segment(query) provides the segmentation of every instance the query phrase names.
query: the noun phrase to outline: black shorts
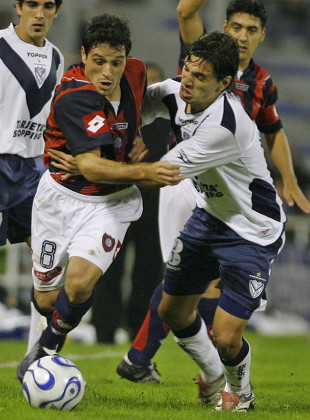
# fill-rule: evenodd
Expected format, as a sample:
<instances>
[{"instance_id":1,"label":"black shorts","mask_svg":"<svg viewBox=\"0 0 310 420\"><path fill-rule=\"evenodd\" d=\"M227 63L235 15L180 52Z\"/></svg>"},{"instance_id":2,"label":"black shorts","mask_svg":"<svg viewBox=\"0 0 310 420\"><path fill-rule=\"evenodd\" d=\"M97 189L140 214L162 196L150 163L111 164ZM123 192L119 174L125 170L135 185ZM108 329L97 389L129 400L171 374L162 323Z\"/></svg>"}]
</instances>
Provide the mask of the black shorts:
<instances>
[{"instance_id":1,"label":"black shorts","mask_svg":"<svg viewBox=\"0 0 310 420\"><path fill-rule=\"evenodd\" d=\"M15 243L24 242L31 234L31 215L33 198L36 192L39 181L42 174L46 169L43 165L42 158L24 158L14 155L0 155L0 183L1 187L0 192L0 245L5 245L7 240L11 243Z\"/></svg>"},{"instance_id":2,"label":"black shorts","mask_svg":"<svg viewBox=\"0 0 310 420\"><path fill-rule=\"evenodd\" d=\"M176 240L165 270L164 281L164 291L171 295L186 295L203 294L209 282L217 278L221 278L220 286L225 295L243 307L252 312L261 305L261 299L265 297L265 291L270 275L271 264L280 251L285 239L281 237L273 243L267 246L263 246L249 241L241 237L225 224L209 214L202 209L196 208L186 226Z\"/></svg>"}]
</instances>

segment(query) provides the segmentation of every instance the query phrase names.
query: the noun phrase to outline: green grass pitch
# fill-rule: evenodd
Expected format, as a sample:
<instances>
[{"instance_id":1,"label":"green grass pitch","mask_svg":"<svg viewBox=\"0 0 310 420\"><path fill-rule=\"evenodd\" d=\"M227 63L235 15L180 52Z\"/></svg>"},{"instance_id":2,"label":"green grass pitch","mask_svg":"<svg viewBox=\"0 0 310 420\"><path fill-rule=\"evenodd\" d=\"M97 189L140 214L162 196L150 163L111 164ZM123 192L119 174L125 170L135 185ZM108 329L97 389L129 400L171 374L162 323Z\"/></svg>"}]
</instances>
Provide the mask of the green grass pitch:
<instances>
[{"instance_id":1,"label":"green grass pitch","mask_svg":"<svg viewBox=\"0 0 310 420\"><path fill-rule=\"evenodd\" d=\"M161 373L162 385L144 384L134 384L118 377L114 370L130 345L90 345L68 342L61 353L76 363L81 370L87 383L83 400L76 409L70 412L31 408L23 397L20 383L16 379L16 365L23 357L26 347L26 342L4 340L0 341L0 420L56 420L60 419L93 420L174 420L231 419L246 416L250 419L269 420L283 419L298 420L310 419L310 336L286 337L264 337L249 330L245 335L252 347L252 363L251 376L256 397L256 409L246 413L220 413L199 405L196 400L197 392L193 379L198 372L196 365L174 342L170 335L156 356L155 360Z\"/></svg>"}]
</instances>

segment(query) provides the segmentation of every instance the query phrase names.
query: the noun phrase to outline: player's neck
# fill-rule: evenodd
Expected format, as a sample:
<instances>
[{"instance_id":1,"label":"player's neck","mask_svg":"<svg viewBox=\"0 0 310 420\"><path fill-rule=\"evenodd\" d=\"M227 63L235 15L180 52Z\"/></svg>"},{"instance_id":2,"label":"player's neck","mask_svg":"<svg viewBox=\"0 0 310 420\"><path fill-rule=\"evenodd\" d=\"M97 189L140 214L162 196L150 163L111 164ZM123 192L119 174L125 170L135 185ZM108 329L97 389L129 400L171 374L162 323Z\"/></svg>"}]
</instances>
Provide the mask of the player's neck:
<instances>
[{"instance_id":1,"label":"player's neck","mask_svg":"<svg viewBox=\"0 0 310 420\"><path fill-rule=\"evenodd\" d=\"M17 35L22 41L29 44L34 45L38 47L43 47L45 44L45 38L41 37L43 38L34 39L27 35L28 34L24 31L23 30L21 26L15 26L14 28Z\"/></svg>"},{"instance_id":2,"label":"player's neck","mask_svg":"<svg viewBox=\"0 0 310 420\"><path fill-rule=\"evenodd\" d=\"M252 56L250 59L244 60L240 60L238 68L239 71L244 72L248 67L252 58Z\"/></svg>"}]
</instances>

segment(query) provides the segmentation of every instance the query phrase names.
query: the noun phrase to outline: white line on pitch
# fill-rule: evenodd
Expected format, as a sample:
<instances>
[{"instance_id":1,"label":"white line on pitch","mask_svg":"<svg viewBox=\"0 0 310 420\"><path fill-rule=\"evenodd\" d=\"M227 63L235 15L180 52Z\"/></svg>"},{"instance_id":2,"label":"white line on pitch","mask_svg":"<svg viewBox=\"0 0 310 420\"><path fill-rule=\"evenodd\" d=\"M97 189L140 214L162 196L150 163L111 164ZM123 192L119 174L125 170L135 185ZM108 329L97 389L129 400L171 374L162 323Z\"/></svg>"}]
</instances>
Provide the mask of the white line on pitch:
<instances>
[{"instance_id":1,"label":"white line on pitch","mask_svg":"<svg viewBox=\"0 0 310 420\"><path fill-rule=\"evenodd\" d=\"M109 358L120 357L124 355L124 352L117 352L110 351L106 352L103 352L94 354L86 355L65 354L63 356L73 361L78 360L91 360ZM0 369L3 368L17 367L19 362L13 361L15 362L1 363L0 365Z\"/></svg>"}]
</instances>

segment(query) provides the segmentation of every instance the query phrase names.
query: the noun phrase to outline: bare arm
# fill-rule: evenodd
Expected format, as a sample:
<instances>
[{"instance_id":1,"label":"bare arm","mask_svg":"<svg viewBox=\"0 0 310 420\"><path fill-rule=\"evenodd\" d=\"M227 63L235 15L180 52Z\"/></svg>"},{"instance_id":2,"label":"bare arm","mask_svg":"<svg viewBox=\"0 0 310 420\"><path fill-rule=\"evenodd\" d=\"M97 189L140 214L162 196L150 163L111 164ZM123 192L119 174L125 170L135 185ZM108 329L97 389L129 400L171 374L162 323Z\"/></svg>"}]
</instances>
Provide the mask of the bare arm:
<instances>
[{"instance_id":1,"label":"bare arm","mask_svg":"<svg viewBox=\"0 0 310 420\"><path fill-rule=\"evenodd\" d=\"M204 33L204 29L203 22L198 12L201 7L205 5L208 0L180 0L177 7L177 10L179 25L180 32L182 40L186 47L189 48L193 42L197 40Z\"/></svg>"},{"instance_id":2,"label":"bare arm","mask_svg":"<svg viewBox=\"0 0 310 420\"><path fill-rule=\"evenodd\" d=\"M165 161L160 161L152 163L138 163L126 164L106 159L100 157L100 148L96 148L88 152L77 155L76 158L77 166L84 177L90 181L95 182L100 182L116 184L122 184L133 183L138 185L151 186L155 186L159 187L167 185L177 185L183 178L179 176L178 177L180 170L178 165L171 164Z\"/></svg>"},{"instance_id":3,"label":"bare arm","mask_svg":"<svg viewBox=\"0 0 310 420\"><path fill-rule=\"evenodd\" d=\"M265 134L266 141L273 161L280 172L283 184L283 195L289 206L294 206L295 204L305 213L310 213L310 203L304 195L298 185L298 182L294 171L291 153L288 141L285 133L283 129L273 134Z\"/></svg>"}]
</instances>

